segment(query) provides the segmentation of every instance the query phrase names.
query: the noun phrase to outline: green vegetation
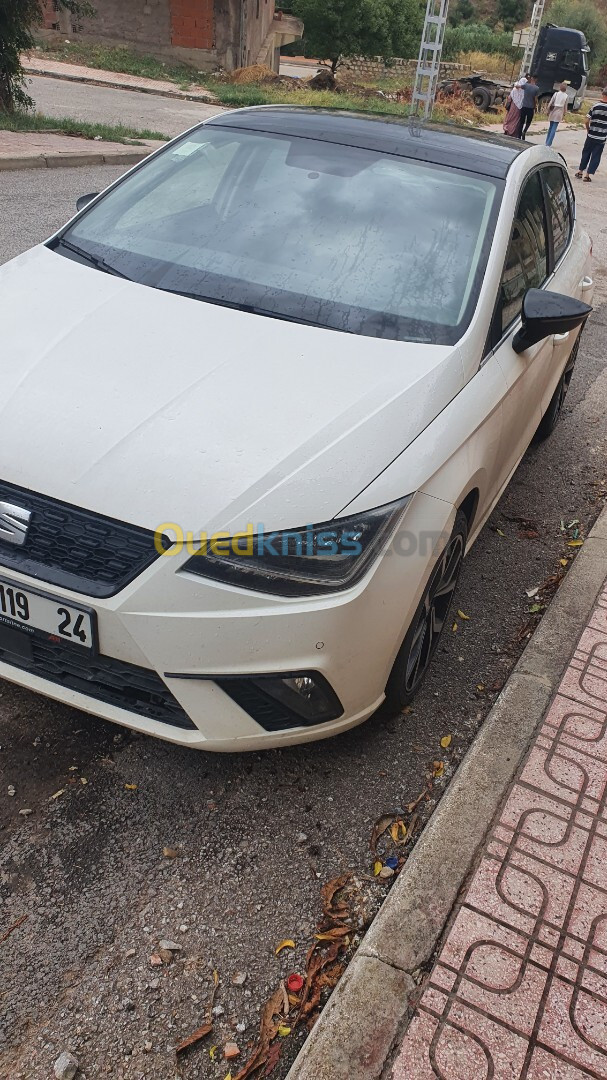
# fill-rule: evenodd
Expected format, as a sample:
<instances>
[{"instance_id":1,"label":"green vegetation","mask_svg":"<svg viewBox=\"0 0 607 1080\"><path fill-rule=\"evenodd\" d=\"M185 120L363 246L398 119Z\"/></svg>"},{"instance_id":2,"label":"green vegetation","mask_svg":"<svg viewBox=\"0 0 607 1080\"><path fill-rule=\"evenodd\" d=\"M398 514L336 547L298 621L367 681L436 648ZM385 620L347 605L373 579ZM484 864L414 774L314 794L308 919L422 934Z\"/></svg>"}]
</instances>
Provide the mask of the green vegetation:
<instances>
[{"instance_id":1,"label":"green vegetation","mask_svg":"<svg viewBox=\"0 0 607 1080\"><path fill-rule=\"evenodd\" d=\"M147 129L141 130L122 125L110 125L98 123L89 123L67 118L57 118L28 111L16 110L10 113L0 111L0 130L28 132L49 131L92 139L130 144L138 144L138 140L167 140L167 136Z\"/></svg>"},{"instance_id":2,"label":"green vegetation","mask_svg":"<svg viewBox=\"0 0 607 1080\"><path fill-rule=\"evenodd\" d=\"M200 73L190 66L173 61L164 62L154 56L138 53L126 46L112 47L101 44L69 41L60 43L50 42L39 42L34 53L45 58L87 66L99 69L159 80L167 80L187 88L200 79Z\"/></svg>"},{"instance_id":3,"label":"green vegetation","mask_svg":"<svg viewBox=\"0 0 607 1080\"><path fill-rule=\"evenodd\" d=\"M334 72L343 56L381 56L389 60L393 56L406 57L417 54L422 23L422 13L419 0L293 0L291 6L293 13L304 21L305 33L301 46L304 55L315 58L329 59Z\"/></svg>"},{"instance_id":4,"label":"green vegetation","mask_svg":"<svg viewBox=\"0 0 607 1080\"><path fill-rule=\"evenodd\" d=\"M17 108L31 108L33 103L24 89L24 75L21 63L21 54L31 49L34 43L31 29L42 21L42 12L39 0L0 0L0 112L12 112ZM57 7L66 9L78 16L91 16L95 14L95 10L87 0L56 0Z\"/></svg>"},{"instance_id":5,"label":"green vegetation","mask_svg":"<svg viewBox=\"0 0 607 1080\"><path fill-rule=\"evenodd\" d=\"M511 32L516 27L524 23L528 13L528 7L527 0L497 0L497 14L504 27L504 29Z\"/></svg>"},{"instance_id":6,"label":"green vegetation","mask_svg":"<svg viewBox=\"0 0 607 1080\"><path fill-rule=\"evenodd\" d=\"M443 52L443 60L452 61L457 59L459 55L472 52L480 52L488 54L500 54L513 61L521 59L522 53L512 47L512 34L505 31L499 31L489 25L481 23L461 23L456 26L448 26L445 32Z\"/></svg>"}]
</instances>

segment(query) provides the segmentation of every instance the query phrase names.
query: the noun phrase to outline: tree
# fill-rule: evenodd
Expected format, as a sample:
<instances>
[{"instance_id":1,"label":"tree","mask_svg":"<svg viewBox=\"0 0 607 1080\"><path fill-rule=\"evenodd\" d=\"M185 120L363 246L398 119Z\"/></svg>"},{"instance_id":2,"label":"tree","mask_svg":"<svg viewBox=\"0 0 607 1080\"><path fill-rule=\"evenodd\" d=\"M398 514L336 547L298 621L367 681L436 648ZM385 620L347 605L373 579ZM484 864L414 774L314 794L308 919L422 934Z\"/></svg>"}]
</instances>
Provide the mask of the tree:
<instances>
[{"instance_id":1,"label":"tree","mask_svg":"<svg viewBox=\"0 0 607 1080\"><path fill-rule=\"evenodd\" d=\"M580 30L584 33L592 52L591 61L595 69L607 60L607 27L604 15L591 0L553 0L544 21L552 23L556 25Z\"/></svg>"},{"instance_id":2,"label":"tree","mask_svg":"<svg viewBox=\"0 0 607 1080\"><path fill-rule=\"evenodd\" d=\"M40 0L0 0L0 111L12 112L17 108L31 108L33 103L24 89L24 74L21 64L21 53L29 51L35 45L31 30L42 22L42 14ZM58 0L60 6L76 15L90 17L96 13L88 0Z\"/></svg>"},{"instance_id":3,"label":"tree","mask_svg":"<svg viewBox=\"0 0 607 1080\"><path fill-rule=\"evenodd\" d=\"M498 0L497 10L498 16L506 30L512 31L517 25L524 22L528 14L528 5L527 0Z\"/></svg>"},{"instance_id":4,"label":"tree","mask_svg":"<svg viewBox=\"0 0 607 1080\"><path fill-rule=\"evenodd\" d=\"M422 15L419 0L293 0L293 13L303 20L305 27L304 54L321 60L330 59L333 72L337 69L342 57L361 55L368 57L378 55L388 60L395 56L417 56L422 24Z\"/></svg>"},{"instance_id":5,"label":"tree","mask_svg":"<svg viewBox=\"0 0 607 1080\"><path fill-rule=\"evenodd\" d=\"M475 18L476 12L472 0L459 0L455 5L452 4L449 11L449 24L452 26L458 26L464 23L470 22Z\"/></svg>"}]
</instances>

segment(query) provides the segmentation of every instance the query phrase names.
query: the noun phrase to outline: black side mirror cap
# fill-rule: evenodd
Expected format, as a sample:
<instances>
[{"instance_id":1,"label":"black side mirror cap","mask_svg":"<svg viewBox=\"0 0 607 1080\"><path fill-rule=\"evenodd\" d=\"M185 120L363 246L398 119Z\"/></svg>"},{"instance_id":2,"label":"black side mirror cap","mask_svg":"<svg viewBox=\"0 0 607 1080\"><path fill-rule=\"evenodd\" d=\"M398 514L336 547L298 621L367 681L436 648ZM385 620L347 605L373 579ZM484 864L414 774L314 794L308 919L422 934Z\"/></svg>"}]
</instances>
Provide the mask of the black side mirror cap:
<instances>
[{"instance_id":1,"label":"black side mirror cap","mask_svg":"<svg viewBox=\"0 0 607 1080\"><path fill-rule=\"evenodd\" d=\"M515 335L512 342L513 349L518 355L536 343L553 334L563 334L584 324L593 308L585 303L567 295L538 289L529 289L524 295L522 309L522 326Z\"/></svg>"},{"instance_id":2,"label":"black side mirror cap","mask_svg":"<svg viewBox=\"0 0 607 1080\"><path fill-rule=\"evenodd\" d=\"M95 192L80 196L76 202L76 208L78 212L82 210L90 202L98 196L99 192Z\"/></svg>"}]
</instances>

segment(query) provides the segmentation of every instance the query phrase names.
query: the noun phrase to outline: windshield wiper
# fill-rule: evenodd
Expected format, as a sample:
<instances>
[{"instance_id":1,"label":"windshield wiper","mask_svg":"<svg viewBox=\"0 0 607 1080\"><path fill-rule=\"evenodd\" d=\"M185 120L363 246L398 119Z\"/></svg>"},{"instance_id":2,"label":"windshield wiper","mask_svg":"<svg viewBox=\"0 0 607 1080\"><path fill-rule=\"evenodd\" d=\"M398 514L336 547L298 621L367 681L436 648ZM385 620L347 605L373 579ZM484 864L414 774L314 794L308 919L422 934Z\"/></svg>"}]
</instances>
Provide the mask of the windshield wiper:
<instances>
[{"instance_id":1,"label":"windshield wiper","mask_svg":"<svg viewBox=\"0 0 607 1080\"><path fill-rule=\"evenodd\" d=\"M155 286L163 291L188 298L220 306L228 307L243 312L303 325L307 325L330 330L338 330L345 333L352 333L352 331L334 327L330 325L321 323L314 320L292 315L282 314L273 310L264 308L256 305L235 301L226 300L191 292L168 288L161 286Z\"/></svg>"},{"instance_id":2,"label":"windshield wiper","mask_svg":"<svg viewBox=\"0 0 607 1080\"><path fill-rule=\"evenodd\" d=\"M60 238L57 243L63 246L89 263L96 268L105 273L128 280L132 280L128 276L109 264L101 257L93 254L81 248L64 238Z\"/></svg>"}]
</instances>

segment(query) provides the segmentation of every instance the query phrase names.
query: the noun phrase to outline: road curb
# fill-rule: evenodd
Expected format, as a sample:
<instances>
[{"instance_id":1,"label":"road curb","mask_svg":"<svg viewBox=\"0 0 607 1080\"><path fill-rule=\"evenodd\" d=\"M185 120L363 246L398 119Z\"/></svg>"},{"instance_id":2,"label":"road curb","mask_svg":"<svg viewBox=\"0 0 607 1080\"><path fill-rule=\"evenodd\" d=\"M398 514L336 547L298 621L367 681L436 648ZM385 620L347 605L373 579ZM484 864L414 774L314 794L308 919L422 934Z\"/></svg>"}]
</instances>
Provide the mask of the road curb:
<instances>
[{"instance_id":1,"label":"road curb","mask_svg":"<svg viewBox=\"0 0 607 1080\"><path fill-rule=\"evenodd\" d=\"M154 151L147 147L139 151L119 151L84 153L76 151L51 153L34 156L28 155L8 157L0 157L0 171L6 171L39 168L50 168L107 165L123 165L128 166L137 164Z\"/></svg>"},{"instance_id":2,"label":"road curb","mask_svg":"<svg viewBox=\"0 0 607 1080\"><path fill-rule=\"evenodd\" d=\"M477 852L561 679L579 637L602 588L607 571L607 506L600 516L537 629L518 662L370 928L347 971L288 1073L287 1080L377 1080L388 1073L390 1056L401 1041L412 1014L420 968L432 958L459 893L474 864Z\"/></svg>"},{"instance_id":3,"label":"road curb","mask_svg":"<svg viewBox=\"0 0 607 1080\"><path fill-rule=\"evenodd\" d=\"M44 69L27 66L23 69L28 76L35 76L82 83L95 86L143 93L212 105L220 103L216 97L209 91L207 96L199 93L176 90L158 89L142 85L126 84L116 81L98 79L94 77L48 71Z\"/></svg>"}]
</instances>

